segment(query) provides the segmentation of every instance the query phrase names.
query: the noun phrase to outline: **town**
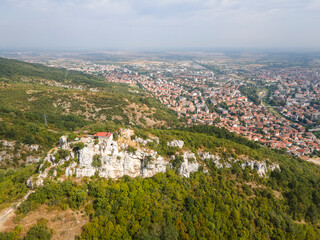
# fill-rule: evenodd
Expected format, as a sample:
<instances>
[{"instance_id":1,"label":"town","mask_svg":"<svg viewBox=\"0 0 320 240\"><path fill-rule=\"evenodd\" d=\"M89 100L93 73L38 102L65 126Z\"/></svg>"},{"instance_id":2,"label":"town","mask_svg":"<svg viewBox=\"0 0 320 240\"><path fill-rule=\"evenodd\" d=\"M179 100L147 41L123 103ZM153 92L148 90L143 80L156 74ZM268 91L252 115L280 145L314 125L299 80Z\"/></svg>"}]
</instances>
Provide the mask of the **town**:
<instances>
[{"instance_id":1,"label":"town","mask_svg":"<svg viewBox=\"0 0 320 240\"><path fill-rule=\"evenodd\" d=\"M247 64L240 62L228 61L223 58L212 60L180 60L149 62L133 62L125 64L97 64L90 61L84 61L71 64L50 64L50 66L60 67L97 75L103 75L107 81L111 82L136 85L146 90L162 103L176 112L180 119L184 119L188 125L197 124L203 124L214 125L242 135L249 139L277 149L284 149L295 156L309 156L319 154L320 148L319 132L320 106L320 73L318 68L297 66L293 67L277 67L255 64Z\"/></svg>"}]
</instances>

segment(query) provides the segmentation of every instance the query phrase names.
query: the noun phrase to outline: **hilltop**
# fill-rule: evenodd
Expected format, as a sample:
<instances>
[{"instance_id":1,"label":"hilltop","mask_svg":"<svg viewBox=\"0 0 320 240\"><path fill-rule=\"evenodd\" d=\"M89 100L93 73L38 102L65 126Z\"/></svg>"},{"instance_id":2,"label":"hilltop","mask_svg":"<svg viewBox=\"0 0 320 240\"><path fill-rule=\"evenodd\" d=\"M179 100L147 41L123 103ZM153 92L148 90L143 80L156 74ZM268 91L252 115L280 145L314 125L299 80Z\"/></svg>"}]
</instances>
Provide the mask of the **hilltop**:
<instances>
[{"instance_id":1,"label":"hilltop","mask_svg":"<svg viewBox=\"0 0 320 240\"><path fill-rule=\"evenodd\" d=\"M9 230L12 236L25 236L34 228L45 227L48 235L53 228L54 239L62 239L67 236L67 226L74 226L75 235L79 235L79 239L90 239L99 238L160 239L217 238L221 237L229 239L239 238L254 239L255 235L263 239L277 238L286 239L318 239L319 185L320 169L313 164L290 157L258 145L236 135L208 126L204 134L201 129L195 128L181 130L119 129L113 132L79 136L71 134L61 137L59 145L51 150L40 166L36 169L25 168L16 173L3 173L3 184L11 182L13 188L5 190L2 195L17 187L23 188L24 193L31 192L27 200L21 203L15 214L8 219L2 229ZM66 223L66 227L57 228L57 222ZM19 198L11 193L12 200ZM41 218L47 219L44 226ZM19 230L17 223L24 227ZM109 137L97 137L104 134ZM3 203L10 203L10 198Z\"/></svg>"}]
</instances>

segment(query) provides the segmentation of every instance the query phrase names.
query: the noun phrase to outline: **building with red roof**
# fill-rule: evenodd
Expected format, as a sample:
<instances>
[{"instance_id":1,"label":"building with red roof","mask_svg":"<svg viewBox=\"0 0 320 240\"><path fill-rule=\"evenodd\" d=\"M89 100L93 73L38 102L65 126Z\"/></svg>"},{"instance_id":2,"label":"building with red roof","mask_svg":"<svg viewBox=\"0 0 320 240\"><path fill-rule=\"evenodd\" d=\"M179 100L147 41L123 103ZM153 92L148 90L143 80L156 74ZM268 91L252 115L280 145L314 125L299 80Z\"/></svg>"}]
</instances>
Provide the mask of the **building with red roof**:
<instances>
[{"instance_id":1,"label":"building with red roof","mask_svg":"<svg viewBox=\"0 0 320 240\"><path fill-rule=\"evenodd\" d=\"M93 136L96 138L97 138L112 139L112 135L113 137L112 133L108 132L98 132Z\"/></svg>"}]
</instances>

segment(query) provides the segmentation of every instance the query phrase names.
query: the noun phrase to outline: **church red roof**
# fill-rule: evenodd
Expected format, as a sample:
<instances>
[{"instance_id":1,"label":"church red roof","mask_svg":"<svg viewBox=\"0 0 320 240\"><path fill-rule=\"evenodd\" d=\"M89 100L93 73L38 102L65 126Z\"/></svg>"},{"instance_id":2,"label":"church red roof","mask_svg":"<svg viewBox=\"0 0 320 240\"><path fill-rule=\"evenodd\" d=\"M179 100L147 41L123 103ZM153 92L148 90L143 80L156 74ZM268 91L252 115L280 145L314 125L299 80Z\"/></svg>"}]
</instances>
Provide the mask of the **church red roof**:
<instances>
[{"instance_id":1,"label":"church red roof","mask_svg":"<svg viewBox=\"0 0 320 240\"><path fill-rule=\"evenodd\" d=\"M93 136L98 137L110 137L111 135L111 133L109 132L98 132Z\"/></svg>"}]
</instances>

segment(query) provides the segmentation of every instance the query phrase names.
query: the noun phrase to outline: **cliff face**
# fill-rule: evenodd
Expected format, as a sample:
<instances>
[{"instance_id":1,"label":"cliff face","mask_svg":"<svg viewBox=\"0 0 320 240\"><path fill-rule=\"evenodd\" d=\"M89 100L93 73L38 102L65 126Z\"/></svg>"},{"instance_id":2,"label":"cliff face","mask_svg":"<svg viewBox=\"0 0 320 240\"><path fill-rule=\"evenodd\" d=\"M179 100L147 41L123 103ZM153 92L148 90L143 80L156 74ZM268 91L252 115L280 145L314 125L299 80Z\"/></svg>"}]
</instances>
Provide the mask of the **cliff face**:
<instances>
[{"instance_id":1,"label":"cliff face","mask_svg":"<svg viewBox=\"0 0 320 240\"><path fill-rule=\"evenodd\" d=\"M129 140L130 136L118 142L111 139L102 138L94 140L91 136L80 139L84 146L83 148L76 150L79 142L68 143L65 136L60 138L60 150L48 154L39 169L40 174L37 181L37 185L50 175L54 177L57 175L57 170L65 167L64 172L66 176L89 177L96 175L107 178L119 178L125 175L132 177L151 177L160 172L166 172L167 168L173 168L172 162L170 162L170 158L165 158L161 156L155 151L146 147L146 143L157 139L150 140L150 139L145 140L137 138L133 140ZM230 168L234 164L239 164L243 169L247 167L255 169L261 177L267 176L267 172L279 169L279 165L266 162L258 162L253 160L245 159L240 160L231 158L222 160L218 154L213 154L204 151L197 153L198 158L193 152L180 150L177 154L170 156L172 160L176 159L176 155L180 155L179 160L179 164L175 166L176 171L181 175L185 177L190 177L190 173L198 171L201 168L205 173L207 170L206 163L213 163L218 168ZM180 140L175 140L167 143L167 145L177 147L181 149L184 145L184 142ZM59 151L66 151L68 156L64 155L62 159L58 157Z\"/></svg>"},{"instance_id":2,"label":"cliff face","mask_svg":"<svg viewBox=\"0 0 320 240\"><path fill-rule=\"evenodd\" d=\"M167 160L160 156L157 156L156 152L151 150L147 152L141 149L138 149L134 152L129 152L123 149L127 147L124 143L120 148L117 142L112 140L99 140L99 144L90 143L78 152L79 166L72 165L66 169L66 175L71 175L76 174L77 177L92 176L96 174L102 177L111 178L119 178L125 175L132 177L142 176L143 177L150 177L160 172L165 172L168 164ZM93 166L94 156L98 156L101 162L97 168L97 166Z\"/></svg>"}]
</instances>

